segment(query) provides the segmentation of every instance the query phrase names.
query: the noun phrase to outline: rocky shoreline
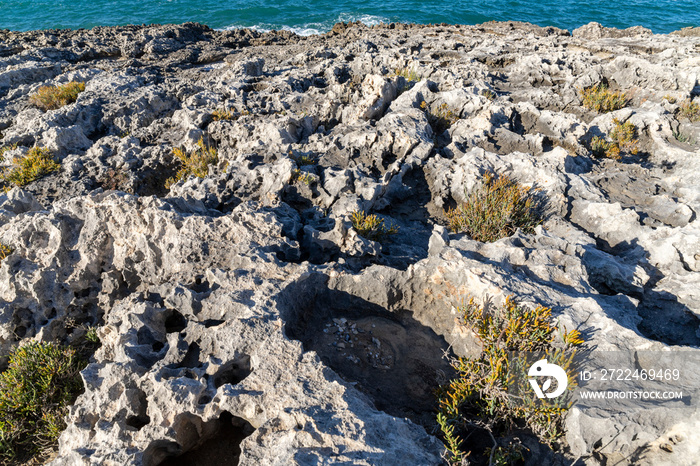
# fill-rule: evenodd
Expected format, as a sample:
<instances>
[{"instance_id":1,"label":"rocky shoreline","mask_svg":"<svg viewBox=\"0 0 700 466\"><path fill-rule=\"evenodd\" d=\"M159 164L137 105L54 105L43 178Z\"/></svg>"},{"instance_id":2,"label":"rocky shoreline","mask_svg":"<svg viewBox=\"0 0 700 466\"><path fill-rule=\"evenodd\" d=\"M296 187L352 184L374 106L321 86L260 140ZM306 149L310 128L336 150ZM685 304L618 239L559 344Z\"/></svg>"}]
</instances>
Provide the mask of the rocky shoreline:
<instances>
[{"instance_id":1,"label":"rocky shoreline","mask_svg":"<svg viewBox=\"0 0 700 466\"><path fill-rule=\"evenodd\" d=\"M0 196L0 242L13 250L0 264L0 365L12 348L31 339L69 343L83 336L83 326L97 326L101 345L82 374L86 390L72 405L53 465L72 465L242 464L443 464L444 447L436 435L433 391L450 370L443 353L467 356L475 352L475 336L456 323L457 309L469 296L501 302L510 294L526 304L551 307L562 325L582 331L586 347L602 351L666 350L700 354L700 124L680 107L700 100L700 38L690 30L658 36L641 27L615 31L592 23L572 32L520 23L488 23L476 26L338 24L326 35L302 37L287 32L217 31L201 25L100 27L89 30L0 32L0 144L6 168L36 145L50 150L61 169ZM697 464L699 416L696 402L678 409L614 410L597 414L573 406L566 418L565 450L556 452L533 441L525 464ZM521 232L489 244L446 230L445 210L458 204L486 172L500 173L537 189L547 201L545 222L529 235ZM627 121L636 127L637 148L618 159L594 157L590 143ZM165 188L180 166L172 150L196 151L199 140L218 151L206 177L186 177ZM600 114L584 107L580 91L602 82L629 95L625 108ZM29 101L40 86L85 82L76 102L45 112ZM350 214L359 210L376 213L399 231L383 242L365 239L351 225Z\"/></svg>"}]
</instances>

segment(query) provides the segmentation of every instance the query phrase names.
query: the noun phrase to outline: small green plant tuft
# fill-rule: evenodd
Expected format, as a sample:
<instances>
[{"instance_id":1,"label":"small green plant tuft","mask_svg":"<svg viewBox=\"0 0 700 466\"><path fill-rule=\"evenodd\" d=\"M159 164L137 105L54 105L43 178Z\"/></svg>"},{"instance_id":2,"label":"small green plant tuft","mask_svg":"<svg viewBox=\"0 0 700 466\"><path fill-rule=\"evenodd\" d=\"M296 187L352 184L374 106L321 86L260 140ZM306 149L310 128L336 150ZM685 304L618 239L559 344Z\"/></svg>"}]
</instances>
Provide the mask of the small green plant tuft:
<instances>
[{"instance_id":1,"label":"small green plant tuft","mask_svg":"<svg viewBox=\"0 0 700 466\"><path fill-rule=\"evenodd\" d=\"M66 84L57 86L44 86L39 88L37 92L30 97L30 102L43 110L52 110L57 109L63 106L76 101L79 93L85 90L85 84L81 82L71 82Z\"/></svg>"},{"instance_id":2,"label":"small green plant tuft","mask_svg":"<svg viewBox=\"0 0 700 466\"><path fill-rule=\"evenodd\" d=\"M63 419L68 407L83 388L79 372L87 364L77 356L74 349L53 343L39 342L32 342L14 350L9 356L9 368L0 374L0 458L9 461L23 461L54 445L60 433L65 427Z\"/></svg>"},{"instance_id":3,"label":"small green plant tuft","mask_svg":"<svg viewBox=\"0 0 700 466\"><path fill-rule=\"evenodd\" d=\"M400 69L396 69L394 75L399 77L403 77L406 81L411 82L415 82L420 81L420 77L414 68L405 67Z\"/></svg>"},{"instance_id":4,"label":"small green plant tuft","mask_svg":"<svg viewBox=\"0 0 700 466\"><path fill-rule=\"evenodd\" d=\"M692 122L700 121L700 104L694 102L689 99L685 99L679 106L678 111L678 115L681 117L686 118Z\"/></svg>"},{"instance_id":5,"label":"small green plant tuft","mask_svg":"<svg viewBox=\"0 0 700 466\"><path fill-rule=\"evenodd\" d=\"M623 108L628 104L629 100L628 96L624 93L620 92L614 92L609 90L606 84L600 83L592 87L580 90L579 93L583 101L583 106L588 109L600 113L608 113Z\"/></svg>"},{"instance_id":6,"label":"small green plant tuft","mask_svg":"<svg viewBox=\"0 0 700 466\"><path fill-rule=\"evenodd\" d=\"M673 131L673 134L674 138L679 142L694 145L696 142L691 136L686 134L679 131Z\"/></svg>"},{"instance_id":7,"label":"small green plant tuft","mask_svg":"<svg viewBox=\"0 0 700 466\"><path fill-rule=\"evenodd\" d=\"M351 214L351 219L352 225L359 235L373 241L382 241L388 236L398 233L398 226L394 225L387 227L383 219L374 214L369 215L362 211L355 210Z\"/></svg>"},{"instance_id":8,"label":"small green plant tuft","mask_svg":"<svg viewBox=\"0 0 700 466\"><path fill-rule=\"evenodd\" d=\"M457 208L448 210L446 214L449 228L455 232L466 232L475 240L483 242L492 242L502 238L510 236L519 228L526 233L532 233L537 225L541 224L543 220L540 214L540 204L534 197L535 189L525 187L505 176L487 173L483 176L482 183L466 194L466 202Z\"/></svg>"},{"instance_id":9,"label":"small green plant tuft","mask_svg":"<svg viewBox=\"0 0 700 466\"><path fill-rule=\"evenodd\" d=\"M420 108L426 112L428 119L430 125L436 135L440 135L459 119L459 115L457 114L444 103L433 110L425 101L421 101Z\"/></svg>"},{"instance_id":10,"label":"small green plant tuft","mask_svg":"<svg viewBox=\"0 0 700 466\"><path fill-rule=\"evenodd\" d=\"M677 99L669 94L665 94L667 95L664 95L663 99L667 100L670 104L675 104L677 101Z\"/></svg>"},{"instance_id":11,"label":"small green plant tuft","mask_svg":"<svg viewBox=\"0 0 700 466\"><path fill-rule=\"evenodd\" d=\"M291 184L294 184L298 182L304 183L305 185L310 186L315 180L315 178L309 174L301 170L297 169L293 169L290 181Z\"/></svg>"},{"instance_id":12,"label":"small green plant tuft","mask_svg":"<svg viewBox=\"0 0 700 466\"><path fill-rule=\"evenodd\" d=\"M9 145L1 147L0 148L0 162L2 162L4 158L5 153L18 147L17 143Z\"/></svg>"},{"instance_id":13,"label":"small green plant tuft","mask_svg":"<svg viewBox=\"0 0 700 466\"><path fill-rule=\"evenodd\" d=\"M208 147L204 142L202 137L197 143L198 148L194 152L189 153L179 148L173 149L173 155L178 158L182 165L174 177L167 179L165 183L165 188L169 190L171 186L180 181L187 178L192 175L202 178L206 177L209 172L209 166L218 163L218 159L217 150L212 147Z\"/></svg>"},{"instance_id":14,"label":"small green plant tuft","mask_svg":"<svg viewBox=\"0 0 700 466\"><path fill-rule=\"evenodd\" d=\"M460 323L473 331L481 344L482 350L478 357L452 359L452 365L457 373L456 377L438 390L438 420L451 464L458 465L470 454L465 449L464 440L473 428L487 429L494 441L494 446L483 451L489 458L489 464L509 464L522 458L522 445L504 440L517 425L526 425L542 442L553 445L563 433L563 417L569 405L560 398L546 403L539 402L534 393L522 391L516 396L507 391L515 382L518 375L520 385L527 379L525 369L516 358L512 358L512 352L547 352L549 359L564 369L569 377L569 388L573 389L575 383L573 365L573 347L582 342L578 331L564 332L561 341L557 341L557 326L552 322L551 309L540 306L530 309L519 304L508 296L501 308L479 306L472 299L460 309L461 317ZM504 436L498 443L495 436Z\"/></svg>"},{"instance_id":15,"label":"small green plant tuft","mask_svg":"<svg viewBox=\"0 0 700 466\"><path fill-rule=\"evenodd\" d=\"M627 153L635 156L638 152L637 130L636 126L630 122L621 123L618 119L613 119L614 127L609 136L612 141L596 136L592 139L590 144L590 148L594 156L601 158L609 158L615 160L621 160L621 153Z\"/></svg>"},{"instance_id":16,"label":"small green plant tuft","mask_svg":"<svg viewBox=\"0 0 700 466\"><path fill-rule=\"evenodd\" d=\"M226 121L235 120L243 116L250 115L250 110L246 109L241 112L237 112L234 110L221 109L217 109L212 112L212 121Z\"/></svg>"},{"instance_id":17,"label":"small green plant tuft","mask_svg":"<svg viewBox=\"0 0 700 466\"><path fill-rule=\"evenodd\" d=\"M28 151L24 157L15 157L13 160L13 167L9 170L5 169L0 175L0 180L6 184L22 187L46 175L58 170L61 165L55 161L50 151L44 148L34 147Z\"/></svg>"},{"instance_id":18,"label":"small green plant tuft","mask_svg":"<svg viewBox=\"0 0 700 466\"><path fill-rule=\"evenodd\" d=\"M497 94L489 89L483 89L480 93L480 95L486 98L487 100L492 101L496 99L497 98Z\"/></svg>"},{"instance_id":19,"label":"small green plant tuft","mask_svg":"<svg viewBox=\"0 0 700 466\"><path fill-rule=\"evenodd\" d=\"M319 161L314 155L306 154L299 155L295 155L292 150L289 150L288 154L291 159L295 161L298 166L314 165Z\"/></svg>"}]
</instances>

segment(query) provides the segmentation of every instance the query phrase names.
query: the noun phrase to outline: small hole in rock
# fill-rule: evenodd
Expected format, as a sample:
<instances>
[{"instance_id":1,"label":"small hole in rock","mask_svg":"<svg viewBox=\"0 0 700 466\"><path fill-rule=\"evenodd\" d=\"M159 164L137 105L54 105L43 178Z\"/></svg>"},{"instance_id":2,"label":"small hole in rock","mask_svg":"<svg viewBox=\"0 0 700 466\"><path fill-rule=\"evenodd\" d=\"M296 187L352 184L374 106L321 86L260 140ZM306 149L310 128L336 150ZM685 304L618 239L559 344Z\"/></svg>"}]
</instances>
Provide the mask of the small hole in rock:
<instances>
[{"instance_id":1,"label":"small hole in rock","mask_svg":"<svg viewBox=\"0 0 700 466\"><path fill-rule=\"evenodd\" d=\"M188 450L176 456L171 453L161 462L151 463L161 466L210 466L237 465L240 459L241 449L240 445L243 440L254 432L254 428L246 421L227 412L223 412L219 418L204 424L198 431L202 433L201 437L195 440L195 445Z\"/></svg>"},{"instance_id":2,"label":"small hole in rock","mask_svg":"<svg viewBox=\"0 0 700 466\"><path fill-rule=\"evenodd\" d=\"M169 309L166 310L165 327L167 333L179 332L185 329L187 325L187 320L181 313L176 310Z\"/></svg>"},{"instance_id":3,"label":"small hole in rock","mask_svg":"<svg viewBox=\"0 0 700 466\"><path fill-rule=\"evenodd\" d=\"M217 388L225 384L229 384L234 385L239 383L249 375L252 373L250 357L247 355L242 355L242 356L223 365L214 376L214 386Z\"/></svg>"},{"instance_id":4,"label":"small hole in rock","mask_svg":"<svg viewBox=\"0 0 700 466\"><path fill-rule=\"evenodd\" d=\"M139 430L150 422L150 417L146 416L131 416L126 419L126 424Z\"/></svg>"}]
</instances>

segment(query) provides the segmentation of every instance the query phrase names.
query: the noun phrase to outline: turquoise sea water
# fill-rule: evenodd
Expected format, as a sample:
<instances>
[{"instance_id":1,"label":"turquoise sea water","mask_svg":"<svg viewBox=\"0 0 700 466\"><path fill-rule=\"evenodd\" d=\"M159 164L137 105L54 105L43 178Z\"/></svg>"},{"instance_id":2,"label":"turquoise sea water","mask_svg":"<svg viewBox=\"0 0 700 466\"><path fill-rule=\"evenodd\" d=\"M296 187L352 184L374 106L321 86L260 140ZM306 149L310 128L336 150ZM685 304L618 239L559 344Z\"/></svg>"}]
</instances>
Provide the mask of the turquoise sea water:
<instances>
[{"instance_id":1,"label":"turquoise sea water","mask_svg":"<svg viewBox=\"0 0 700 466\"><path fill-rule=\"evenodd\" d=\"M201 22L214 28L253 27L260 29L290 29L298 33L309 34L327 31L338 21L360 20L367 24L382 22L448 23L475 24L491 20L519 20L546 26L551 25L571 30L591 21L597 21L605 26L623 28L638 25L648 27L656 33L665 33L688 26L700 26L700 0L459 0L450 2L435 0L382 1L360 0L279 0L275 2L253 0L0 0L0 28L19 30L59 28L88 28L101 25Z\"/></svg>"}]
</instances>

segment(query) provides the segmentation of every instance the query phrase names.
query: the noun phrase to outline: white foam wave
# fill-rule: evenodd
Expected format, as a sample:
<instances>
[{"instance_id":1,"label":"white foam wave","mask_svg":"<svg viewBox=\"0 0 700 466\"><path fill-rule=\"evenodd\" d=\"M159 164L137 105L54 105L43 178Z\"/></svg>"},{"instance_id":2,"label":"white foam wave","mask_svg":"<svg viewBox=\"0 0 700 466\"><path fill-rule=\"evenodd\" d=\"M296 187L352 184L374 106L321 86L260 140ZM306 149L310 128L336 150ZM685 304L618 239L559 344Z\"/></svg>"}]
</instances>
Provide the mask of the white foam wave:
<instances>
[{"instance_id":1,"label":"white foam wave","mask_svg":"<svg viewBox=\"0 0 700 466\"><path fill-rule=\"evenodd\" d=\"M262 33L269 32L273 30L282 30L289 31L301 36L306 36L323 34L331 30L334 24L338 22L354 22L359 21L368 26L372 26L389 22L384 18L379 16L366 14L362 15L357 15L349 13L341 13L338 17L336 21L330 21L322 23L315 22L297 26L276 26L269 24L263 23L251 26L233 25L222 28L219 30L231 30L248 28Z\"/></svg>"}]
</instances>

